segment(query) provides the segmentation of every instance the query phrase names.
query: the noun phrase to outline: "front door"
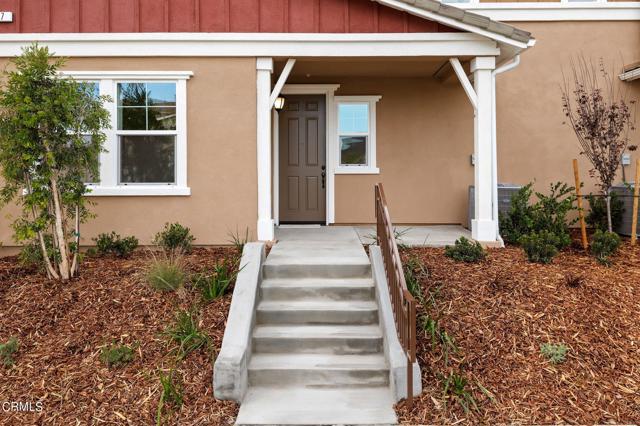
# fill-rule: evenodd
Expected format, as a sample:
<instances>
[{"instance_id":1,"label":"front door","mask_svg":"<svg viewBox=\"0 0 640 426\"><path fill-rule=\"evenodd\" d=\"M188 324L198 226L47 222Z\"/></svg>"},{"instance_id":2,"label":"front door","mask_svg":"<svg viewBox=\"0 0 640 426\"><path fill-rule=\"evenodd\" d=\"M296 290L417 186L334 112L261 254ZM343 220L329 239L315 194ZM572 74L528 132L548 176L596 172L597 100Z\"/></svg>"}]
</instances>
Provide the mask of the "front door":
<instances>
[{"instance_id":1,"label":"front door","mask_svg":"<svg viewBox=\"0 0 640 426\"><path fill-rule=\"evenodd\" d=\"M294 95L286 96L285 108L279 114L279 211L281 223L325 223L326 217L325 205L326 197L326 159L325 99L324 95Z\"/></svg>"}]
</instances>

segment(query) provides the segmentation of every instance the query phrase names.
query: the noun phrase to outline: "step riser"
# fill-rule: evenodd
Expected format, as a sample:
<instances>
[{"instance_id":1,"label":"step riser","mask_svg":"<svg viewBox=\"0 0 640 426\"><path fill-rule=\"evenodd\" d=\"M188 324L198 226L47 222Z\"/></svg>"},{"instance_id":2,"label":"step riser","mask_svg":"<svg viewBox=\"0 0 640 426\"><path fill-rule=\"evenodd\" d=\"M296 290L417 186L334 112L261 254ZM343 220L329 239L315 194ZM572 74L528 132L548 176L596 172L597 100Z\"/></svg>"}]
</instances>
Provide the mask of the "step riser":
<instances>
[{"instance_id":1,"label":"step riser","mask_svg":"<svg viewBox=\"0 0 640 426\"><path fill-rule=\"evenodd\" d=\"M370 386L387 386L389 383L389 374L388 370L381 369L363 370L333 370L329 369L323 370L315 370L293 369L289 370L281 369L260 369L256 370L249 370L249 384L257 386L282 385L303 385L306 387L347 387Z\"/></svg>"},{"instance_id":2,"label":"step riser","mask_svg":"<svg viewBox=\"0 0 640 426\"><path fill-rule=\"evenodd\" d=\"M370 354L379 353L382 349L382 337L362 338L308 338L300 339L269 337L253 337L253 351L256 353L295 353L318 354L350 355L353 354Z\"/></svg>"},{"instance_id":3,"label":"step riser","mask_svg":"<svg viewBox=\"0 0 640 426\"><path fill-rule=\"evenodd\" d=\"M264 279L275 278L343 278L347 279L352 278L367 278L371 277L371 267L367 264L341 265L273 265L265 264L263 267L263 275Z\"/></svg>"},{"instance_id":4,"label":"step riser","mask_svg":"<svg viewBox=\"0 0 640 426\"><path fill-rule=\"evenodd\" d=\"M257 311L257 324L271 324L275 325L280 324L312 325L327 324L352 324L356 325L367 324L373 324L378 322L378 315L377 310L355 310L333 311L317 311L303 310L297 311L293 310L285 311L260 310Z\"/></svg>"},{"instance_id":5,"label":"step riser","mask_svg":"<svg viewBox=\"0 0 640 426\"><path fill-rule=\"evenodd\" d=\"M360 301L372 301L375 297L375 292L374 287L263 287L261 290L262 300L271 301L275 301L286 300L290 301L297 300L311 300Z\"/></svg>"}]
</instances>

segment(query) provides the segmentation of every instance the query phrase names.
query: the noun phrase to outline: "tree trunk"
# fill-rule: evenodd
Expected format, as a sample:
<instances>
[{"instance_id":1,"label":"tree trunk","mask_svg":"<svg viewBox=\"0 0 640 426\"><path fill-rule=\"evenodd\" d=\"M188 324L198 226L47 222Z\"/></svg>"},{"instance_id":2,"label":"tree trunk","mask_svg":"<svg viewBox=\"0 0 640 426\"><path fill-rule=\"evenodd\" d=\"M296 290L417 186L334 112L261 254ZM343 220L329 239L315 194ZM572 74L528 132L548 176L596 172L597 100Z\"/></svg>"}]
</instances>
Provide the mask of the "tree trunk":
<instances>
[{"instance_id":1,"label":"tree trunk","mask_svg":"<svg viewBox=\"0 0 640 426\"><path fill-rule=\"evenodd\" d=\"M611 204L611 197L610 188L608 188L606 192L606 204L607 216L608 230L609 232L613 232L612 225Z\"/></svg>"},{"instance_id":2,"label":"tree trunk","mask_svg":"<svg viewBox=\"0 0 640 426\"><path fill-rule=\"evenodd\" d=\"M49 258L43 233L40 231L37 232L39 244L43 258L48 279L59 279L59 276L54 267L53 267ZM25 180L29 193L32 193L32 188L30 176L27 174L25 174ZM37 213L35 207L32 205L31 209L34 221L35 221L37 217Z\"/></svg>"},{"instance_id":3,"label":"tree trunk","mask_svg":"<svg viewBox=\"0 0 640 426\"><path fill-rule=\"evenodd\" d=\"M56 176L52 176L50 180L54 207L54 216L55 236L58 242L60 255L60 262L59 267L61 279L66 282L70 277L70 269L68 252L68 248L64 233L63 220L63 211L60 202L60 195L58 191Z\"/></svg>"},{"instance_id":4,"label":"tree trunk","mask_svg":"<svg viewBox=\"0 0 640 426\"><path fill-rule=\"evenodd\" d=\"M76 276L79 268L78 258L79 254L80 232L80 212L79 205L76 205L75 210L75 239L74 237L75 245L75 249L72 263L71 268L71 275L72 277Z\"/></svg>"}]
</instances>

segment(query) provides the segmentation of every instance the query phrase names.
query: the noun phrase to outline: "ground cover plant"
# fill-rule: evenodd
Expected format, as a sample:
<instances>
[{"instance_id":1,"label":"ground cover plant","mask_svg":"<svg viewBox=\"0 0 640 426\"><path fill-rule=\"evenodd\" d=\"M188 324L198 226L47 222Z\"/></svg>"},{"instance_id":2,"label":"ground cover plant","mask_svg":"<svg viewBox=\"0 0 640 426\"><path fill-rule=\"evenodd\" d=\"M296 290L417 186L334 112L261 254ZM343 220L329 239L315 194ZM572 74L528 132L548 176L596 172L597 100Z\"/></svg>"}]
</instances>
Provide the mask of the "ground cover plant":
<instances>
[{"instance_id":1,"label":"ground cover plant","mask_svg":"<svg viewBox=\"0 0 640 426\"><path fill-rule=\"evenodd\" d=\"M606 231L597 230L592 237L590 248L591 252L599 262L605 265L610 264L610 257L616 253L621 243L621 239L619 235L615 233Z\"/></svg>"},{"instance_id":2,"label":"ground cover plant","mask_svg":"<svg viewBox=\"0 0 640 426\"><path fill-rule=\"evenodd\" d=\"M19 345L17 339L13 337L10 337L7 342L0 344L0 361L5 367L9 367L13 366L15 362L14 357L15 353L18 351Z\"/></svg>"},{"instance_id":3,"label":"ground cover plant","mask_svg":"<svg viewBox=\"0 0 640 426\"><path fill-rule=\"evenodd\" d=\"M445 249L445 255L457 261L471 263L478 262L484 259L486 255L485 251L479 242L475 241L473 242L464 237L461 237L455 241L454 246L447 246Z\"/></svg>"},{"instance_id":4,"label":"ground cover plant","mask_svg":"<svg viewBox=\"0 0 640 426\"><path fill-rule=\"evenodd\" d=\"M418 310L418 357L422 371L423 394L417 397L410 412L402 401L396 408L402 424L640 424L640 327L640 247L623 242L610 266L601 265L594 256L571 246L559 253L551 264L530 263L520 247L512 246L502 249L489 249L485 261L478 263L459 263L447 257L442 248L413 248L402 251L403 262L418 262L428 272L418 277L424 299ZM447 351L441 336L445 332L456 347Z\"/></svg>"},{"instance_id":5,"label":"ground cover plant","mask_svg":"<svg viewBox=\"0 0 640 426\"><path fill-rule=\"evenodd\" d=\"M114 231L110 233L101 233L94 240L95 244L95 248L90 248L92 254L95 250L95 254L103 256L108 255L113 255L124 258L130 256L139 245L138 239L134 236L122 237Z\"/></svg>"},{"instance_id":6,"label":"ground cover plant","mask_svg":"<svg viewBox=\"0 0 640 426\"><path fill-rule=\"evenodd\" d=\"M179 223L167 223L162 231L158 232L153 239L153 243L169 254L188 253L192 250L192 243L196 240L189 228L184 226Z\"/></svg>"},{"instance_id":7,"label":"ground cover plant","mask_svg":"<svg viewBox=\"0 0 640 426\"><path fill-rule=\"evenodd\" d=\"M181 297L172 292L158 292L146 283L146 272L151 258L147 251L136 251L128 258L87 256L83 262L82 274L66 283L48 281L44 272L20 266L16 257L0 258L0 345L13 336L19 341L19 350L13 354L14 364L11 368L0 367L0 394L3 399L19 401L43 401L42 413L0 413L0 424L117 424L156 425L160 406L162 425L230 425L234 424L237 407L233 402L215 400L212 387L213 355L219 351L231 298L231 288L221 297L203 305L198 289L186 286ZM177 346L164 334L168 327L172 327L179 310L190 310L198 305L198 329L209 337L209 350L194 350L178 363L171 349ZM193 248L190 254L184 256L184 270L190 275L209 270L225 259L237 256L236 250L230 247L213 249ZM133 352L131 361L110 367L101 358L102 350L112 344L128 346ZM171 373L184 403L177 404L171 389L166 389L159 378Z\"/></svg>"}]
</instances>

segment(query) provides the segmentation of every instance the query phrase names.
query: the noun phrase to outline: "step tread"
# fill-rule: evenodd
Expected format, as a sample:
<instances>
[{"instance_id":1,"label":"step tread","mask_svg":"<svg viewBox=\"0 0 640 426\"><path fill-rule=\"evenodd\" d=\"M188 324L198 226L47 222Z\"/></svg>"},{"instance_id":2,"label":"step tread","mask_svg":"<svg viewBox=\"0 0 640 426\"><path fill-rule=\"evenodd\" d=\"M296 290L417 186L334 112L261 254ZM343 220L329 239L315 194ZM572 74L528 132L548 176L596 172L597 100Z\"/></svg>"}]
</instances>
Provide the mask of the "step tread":
<instances>
[{"instance_id":1,"label":"step tread","mask_svg":"<svg viewBox=\"0 0 640 426\"><path fill-rule=\"evenodd\" d=\"M268 278L262 281L261 288L297 288L301 287L318 288L373 288L374 284L371 278L296 278Z\"/></svg>"},{"instance_id":2,"label":"step tread","mask_svg":"<svg viewBox=\"0 0 640 426\"><path fill-rule=\"evenodd\" d=\"M397 420L393 407L395 402L388 387L363 387L355 389L318 388L307 388L300 386L276 387L262 387L252 386L248 390L240 408L236 425L293 425L315 425L396 424Z\"/></svg>"},{"instance_id":3,"label":"step tread","mask_svg":"<svg viewBox=\"0 0 640 426\"><path fill-rule=\"evenodd\" d=\"M382 338L382 332L378 324L373 325L257 325L254 330L253 336L257 338L267 338L271 337L300 339L311 338Z\"/></svg>"},{"instance_id":4,"label":"step tread","mask_svg":"<svg viewBox=\"0 0 640 426\"><path fill-rule=\"evenodd\" d=\"M379 309L376 301L360 301L356 300L340 301L312 300L290 300L284 301L278 300L274 301L268 300L263 300L258 305L257 309L260 311L326 311L370 311Z\"/></svg>"},{"instance_id":5,"label":"step tread","mask_svg":"<svg viewBox=\"0 0 640 426\"><path fill-rule=\"evenodd\" d=\"M383 353L357 355L353 354L349 355L327 354L264 354L258 353L252 355L249 365L249 370L298 370L302 369L307 370L389 370Z\"/></svg>"}]
</instances>

